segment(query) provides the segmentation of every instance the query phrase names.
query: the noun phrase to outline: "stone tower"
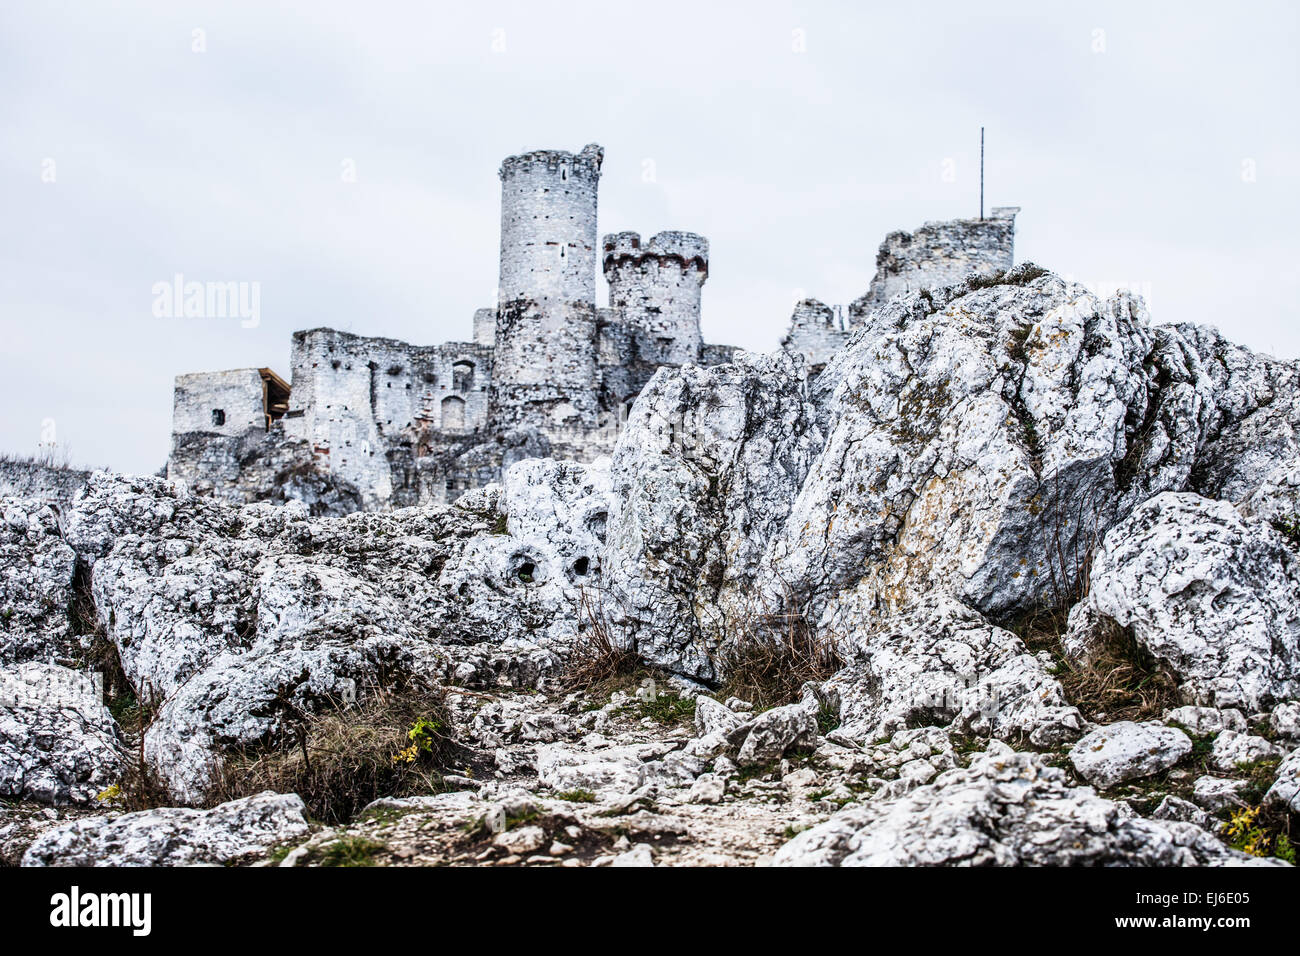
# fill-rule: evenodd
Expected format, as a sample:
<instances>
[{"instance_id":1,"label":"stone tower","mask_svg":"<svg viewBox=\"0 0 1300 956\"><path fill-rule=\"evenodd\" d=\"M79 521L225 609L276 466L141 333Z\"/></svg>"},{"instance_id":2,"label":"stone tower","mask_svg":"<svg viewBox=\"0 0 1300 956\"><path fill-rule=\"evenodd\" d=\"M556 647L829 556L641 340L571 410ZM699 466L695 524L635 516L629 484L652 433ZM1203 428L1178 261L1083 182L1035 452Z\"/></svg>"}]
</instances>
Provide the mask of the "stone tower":
<instances>
[{"instance_id":1,"label":"stone tower","mask_svg":"<svg viewBox=\"0 0 1300 956\"><path fill-rule=\"evenodd\" d=\"M530 425L557 436L596 427L598 415L598 374L596 364L595 278L597 250L597 192L604 149L592 143L577 154L561 151L538 151L506 158L499 171L502 187L500 263L492 401L494 414L503 427Z\"/></svg>"},{"instance_id":2,"label":"stone tower","mask_svg":"<svg viewBox=\"0 0 1300 956\"><path fill-rule=\"evenodd\" d=\"M606 236L603 241L603 272L609 284L610 307L622 312L624 322L636 332L639 359L653 363L679 365L699 362L701 346L700 311L702 286L708 275L708 241L703 237L689 232L667 231L656 235L643 245L639 233L625 232Z\"/></svg>"}]
</instances>

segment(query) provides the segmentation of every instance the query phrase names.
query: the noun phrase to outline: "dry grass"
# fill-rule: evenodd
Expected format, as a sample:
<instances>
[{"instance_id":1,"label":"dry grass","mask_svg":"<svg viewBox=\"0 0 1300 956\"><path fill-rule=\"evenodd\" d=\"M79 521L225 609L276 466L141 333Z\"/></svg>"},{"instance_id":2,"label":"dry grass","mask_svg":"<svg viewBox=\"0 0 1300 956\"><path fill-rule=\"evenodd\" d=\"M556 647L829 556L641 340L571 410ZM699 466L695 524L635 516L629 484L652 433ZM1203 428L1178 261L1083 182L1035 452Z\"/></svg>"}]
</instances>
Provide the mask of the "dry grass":
<instances>
[{"instance_id":1,"label":"dry grass","mask_svg":"<svg viewBox=\"0 0 1300 956\"><path fill-rule=\"evenodd\" d=\"M787 595L786 610L776 611L766 608L751 611L729 639L714 663L724 679L717 696L722 701L734 696L752 703L758 708L769 708L799 701L804 683L825 681L844 665L833 636L815 633L808 621L806 613Z\"/></svg>"},{"instance_id":2,"label":"dry grass","mask_svg":"<svg viewBox=\"0 0 1300 956\"><path fill-rule=\"evenodd\" d=\"M1086 661L1071 661L1062 654L1060 636L1064 632L1066 612L1059 609L1045 609L1025 617L1011 626L1032 651L1047 650L1058 660L1056 675L1069 701L1091 720L1103 714L1106 722L1157 719L1167 710L1180 703L1175 680L1137 641L1131 631L1109 621L1101 625L1101 632L1094 636L1091 651Z\"/></svg>"},{"instance_id":3,"label":"dry grass","mask_svg":"<svg viewBox=\"0 0 1300 956\"><path fill-rule=\"evenodd\" d=\"M618 638L603 605L603 595L585 588L581 590L579 614L582 625L581 634L571 650L561 681L566 690L579 692L593 697L607 696L618 690L633 686L644 676L651 676L654 672L643 663L637 653Z\"/></svg>"},{"instance_id":4,"label":"dry grass","mask_svg":"<svg viewBox=\"0 0 1300 956\"><path fill-rule=\"evenodd\" d=\"M209 798L211 805L266 790L298 793L314 819L332 823L347 822L366 804L381 797L438 792L441 788L441 770L456 752L451 737L451 720L444 693L440 687L414 681L397 690L376 690L354 705L327 701L328 709L308 715L288 705L285 741L270 749L248 748L227 754Z\"/></svg>"}]
</instances>

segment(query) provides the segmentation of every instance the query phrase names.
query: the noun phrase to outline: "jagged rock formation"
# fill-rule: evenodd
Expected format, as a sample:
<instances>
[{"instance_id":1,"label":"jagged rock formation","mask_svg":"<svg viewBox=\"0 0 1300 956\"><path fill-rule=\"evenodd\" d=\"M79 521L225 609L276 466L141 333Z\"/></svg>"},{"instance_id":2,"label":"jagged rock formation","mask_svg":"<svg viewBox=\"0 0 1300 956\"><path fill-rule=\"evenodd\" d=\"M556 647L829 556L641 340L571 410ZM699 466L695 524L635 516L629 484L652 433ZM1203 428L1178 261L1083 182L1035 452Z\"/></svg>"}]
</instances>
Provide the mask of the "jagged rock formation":
<instances>
[{"instance_id":1,"label":"jagged rock formation","mask_svg":"<svg viewBox=\"0 0 1300 956\"><path fill-rule=\"evenodd\" d=\"M6 638L0 642L0 665L70 656L69 616L76 565L76 554L61 538L57 513L50 504L38 499L7 497L0 499L0 626Z\"/></svg>"},{"instance_id":2,"label":"jagged rock formation","mask_svg":"<svg viewBox=\"0 0 1300 956\"><path fill-rule=\"evenodd\" d=\"M669 670L698 677L716 677L715 657L727 639L752 626L764 611L755 601L752 585L768 542L780 527L821 441L808 400L801 361L784 352L767 356L739 355L734 363L714 369L687 368L653 378L635 408L612 461L612 489L605 577L611 596L610 613L624 640L636 646L642 655Z\"/></svg>"},{"instance_id":3,"label":"jagged rock formation","mask_svg":"<svg viewBox=\"0 0 1300 956\"><path fill-rule=\"evenodd\" d=\"M31 662L0 669L0 798L28 799L54 805L88 804L119 778L125 766L122 740L115 721L102 702L102 689L87 675L56 665Z\"/></svg>"},{"instance_id":4,"label":"jagged rock formation","mask_svg":"<svg viewBox=\"0 0 1300 956\"><path fill-rule=\"evenodd\" d=\"M1065 644L1075 656L1087 658L1099 631L1107 623L1131 630L1138 643L1174 672L1187 702L1221 708L1243 708L1248 714L1264 710L1281 700L1300 698L1300 565L1295 550L1264 520L1242 517L1229 502L1208 500L1192 493L1164 493L1143 504L1108 534L1093 561L1087 600L1075 609Z\"/></svg>"},{"instance_id":5,"label":"jagged rock formation","mask_svg":"<svg viewBox=\"0 0 1300 956\"><path fill-rule=\"evenodd\" d=\"M267 826L166 809L141 817L100 812L39 829L0 814L4 854L26 833L29 862L163 860L166 833L203 849L187 862L268 861L275 841L286 865L321 863L337 846L362 847L376 862L620 866L670 863L1223 865L1249 862L1214 831L1247 800L1273 815L1295 811L1295 752L1300 743L1294 472L1297 418L1295 366L1242 351L1206 329L1150 326L1142 303L1124 294L1105 300L1030 265L900 297L873 312L813 381L798 354L736 355L719 367L660 368L644 386L610 455L587 464L526 458L450 506L320 515L305 500L231 507L168 480L95 474L61 518L31 502L6 502L0 553L1 660L44 660L85 650L92 628L115 650L132 689L157 715L131 740L178 804L204 805L231 753L284 747L292 724L418 680L442 683L464 766L441 768L454 792L382 801L347 824L298 826L287 794ZM110 716L85 702L67 747L36 746L56 710L0 709L0 777L21 800L87 801L121 769L122 740ZM775 637L830 647L825 666L758 708L727 690L733 651L769 647ZM1107 717L1079 677L1107 632L1132 639L1134 661L1171 682L1168 696ZM563 669L601 641L653 668L621 685L564 686ZM1045 635L1029 626L1046 607L1061 621L1073 604L1068 632ZM93 621L68 609L89 586Z\"/></svg>"},{"instance_id":6,"label":"jagged rock formation","mask_svg":"<svg viewBox=\"0 0 1300 956\"><path fill-rule=\"evenodd\" d=\"M829 822L798 835L778 852L774 863L785 866L987 866L991 865L1072 866L1086 865L1187 866L1250 862L1251 858L1227 849L1207 832L1193 824L1139 818L1123 806L1099 798L1087 787L1069 787L1061 770L1045 766L1041 758L996 746L972 761L970 768L950 770L931 783L897 799L873 802L838 814Z\"/></svg>"}]
</instances>

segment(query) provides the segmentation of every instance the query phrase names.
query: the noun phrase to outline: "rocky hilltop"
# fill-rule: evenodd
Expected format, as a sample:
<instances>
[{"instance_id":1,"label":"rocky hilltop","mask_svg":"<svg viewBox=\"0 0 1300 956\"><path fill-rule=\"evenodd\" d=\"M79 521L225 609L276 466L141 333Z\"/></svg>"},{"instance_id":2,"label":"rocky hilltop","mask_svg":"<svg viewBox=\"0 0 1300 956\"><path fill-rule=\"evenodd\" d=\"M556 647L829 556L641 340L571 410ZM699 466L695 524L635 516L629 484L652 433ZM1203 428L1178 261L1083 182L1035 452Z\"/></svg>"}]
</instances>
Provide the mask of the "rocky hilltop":
<instances>
[{"instance_id":1,"label":"rocky hilltop","mask_svg":"<svg viewBox=\"0 0 1300 956\"><path fill-rule=\"evenodd\" d=\"M1123 293L1106 300L1029 264L1002 274L896 298L874 312L812 380L799 355L738 355L727 365L659 369L639 396L611 456L587 465L528 458L452 505L319 517L300 504L231 506L192 494L180 483L95 472L70 505L12 496L0 502L0 858L29 865L98 864L844 865L1293 864L1300 773L1300 367L1247 351L1205 327L1152 325L1141 301Z\"/></svg>"}]
</instances>

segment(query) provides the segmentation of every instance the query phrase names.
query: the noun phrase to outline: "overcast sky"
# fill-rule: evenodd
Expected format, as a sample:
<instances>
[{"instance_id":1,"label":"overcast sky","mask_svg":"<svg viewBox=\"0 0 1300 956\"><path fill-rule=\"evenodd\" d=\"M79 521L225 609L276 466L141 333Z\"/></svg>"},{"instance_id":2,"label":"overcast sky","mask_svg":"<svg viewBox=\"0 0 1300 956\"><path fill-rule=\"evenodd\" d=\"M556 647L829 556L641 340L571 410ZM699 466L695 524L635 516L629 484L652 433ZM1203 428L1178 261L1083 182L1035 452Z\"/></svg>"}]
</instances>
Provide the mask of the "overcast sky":
<instances>
[{"instance_id":1,"label":"overcast sky","mask_svg":"<svg viewBox=\"0 0 1300 956\"><path fill-rule=\"evenodd\" d=\"M713 246L702 321L706 339L766 351L776 346L797 295L844 304L866 291L879 242L889 230L978 213L979 126L987 127L987 205L1020 205L1015 254L1092 285L1127 284L1147 293L1154 321L1211 323L1247 345L1291 360L1300 356L1300 186L1300 17L1293 3L1046 4L934 3L467 3L82 2L4 0L0 15L0 452L33 453L52 421L58 443L76 462L151 473L166 461L174 375L199 370L269 365L287 376L290 332L323 325L426 344L469 338L473 309L494 304L499 233L499 160L535 148L605 147L599 231L683 229L704 233ZM152 287L180 272L187 280L260 282L260 325L245 329L237 318L157 318Z\"/></svg>"}]
</instances>

